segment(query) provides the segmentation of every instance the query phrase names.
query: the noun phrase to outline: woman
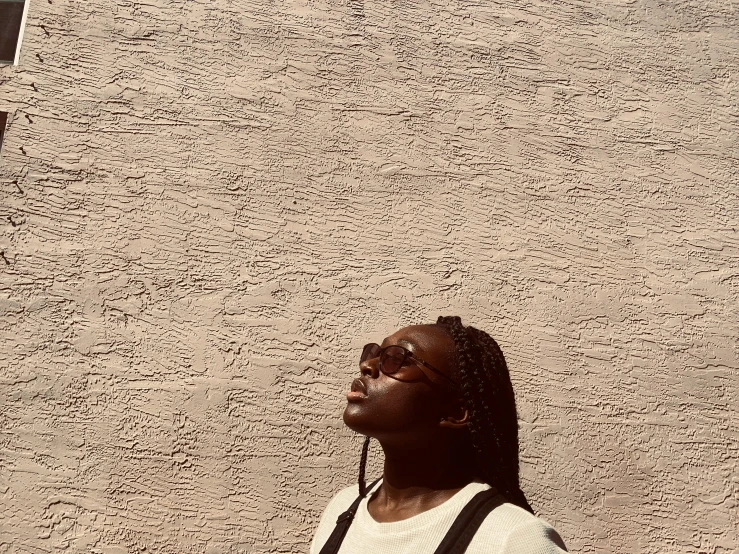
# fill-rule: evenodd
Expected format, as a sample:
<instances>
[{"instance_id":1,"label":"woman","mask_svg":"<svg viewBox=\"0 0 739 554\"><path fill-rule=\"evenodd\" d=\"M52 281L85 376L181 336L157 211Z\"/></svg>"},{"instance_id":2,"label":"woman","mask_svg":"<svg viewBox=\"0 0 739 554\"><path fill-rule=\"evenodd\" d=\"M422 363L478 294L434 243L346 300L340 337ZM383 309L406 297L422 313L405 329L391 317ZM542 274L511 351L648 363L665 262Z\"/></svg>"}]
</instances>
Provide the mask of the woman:
<instances>
[{"instance_id":1,"label":"woman","mask_svg":"<svg viewBox=\"0 0 739 554\"><path fill-rule=\"evenodd\" d=\"M517 417L513 390L503 354L491 336L472 327L464 327L459 317L440 317L435 325L409 326L386 338L381 345L367 344L360 358L360 377L353 381L343 419L349 428L366 436L360 464L359 484L339 492L325 509L311 547L311 554L416 553L466 552L470 554L554 554L566 551L561 539L549 525L535 516L519 486ZM367 487L363 480L370 437L379 440L385 456L382 480Z\"/></svg>"}]
</instances>

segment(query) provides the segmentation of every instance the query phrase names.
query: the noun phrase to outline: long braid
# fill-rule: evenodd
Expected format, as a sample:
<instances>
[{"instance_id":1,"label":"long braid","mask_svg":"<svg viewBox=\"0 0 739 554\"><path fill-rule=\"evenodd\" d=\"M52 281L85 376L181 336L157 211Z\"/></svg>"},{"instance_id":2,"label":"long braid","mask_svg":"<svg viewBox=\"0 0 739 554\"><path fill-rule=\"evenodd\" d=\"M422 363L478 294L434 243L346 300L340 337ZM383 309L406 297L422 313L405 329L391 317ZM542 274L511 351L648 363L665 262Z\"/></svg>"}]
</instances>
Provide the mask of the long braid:
<instances>
[{"instance_id":1,"label":"long braid","mask_svg":"<svg viewBox=\"0 0 739 554\"><path fill-rule=\"evenodd\" d=\"M446 329L454 341L458 357L458 368L461 385L462 399L470 413L469 427L472 446L475 453L476 470L479 478L498 489L508 501L534 513L519 485L518 426L515 398L506 362L501 350L493 338L486 333L471 326L464 327L459 316L438 317L437 323Z\"/></svg>"},{"instance_id":2,"label":"long braid","mask_svg":"<svg viewBox=\"0 0 739 554\"><path fill-rule=\"evenodd\" d=\"M366 464L367 460L370 441L370 437L367 435L363 444L360 462L359 477L358 476L359 493L361 497L366 496L366 485L365 476Z\"/></svg>"}]
</instances>

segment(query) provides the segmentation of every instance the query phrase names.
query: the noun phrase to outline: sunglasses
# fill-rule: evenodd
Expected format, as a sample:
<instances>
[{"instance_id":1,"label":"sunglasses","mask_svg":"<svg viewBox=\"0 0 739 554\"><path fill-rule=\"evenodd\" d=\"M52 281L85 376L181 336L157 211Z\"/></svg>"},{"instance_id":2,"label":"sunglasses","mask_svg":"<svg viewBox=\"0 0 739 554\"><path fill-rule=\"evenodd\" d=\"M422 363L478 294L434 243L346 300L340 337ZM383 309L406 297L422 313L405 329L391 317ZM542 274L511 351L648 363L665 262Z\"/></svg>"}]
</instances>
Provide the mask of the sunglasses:
<instances>
[{"instance_id":1,"label":"sunglasses","mask_svg":"<svg viewBox=\"0 0 739 554\"><path fill-rule=\"evenodd\" d=\"M382 373L392 376L396 373L410 360L422 365L442 377L456 387L459 385L456 382L428 363L417 357L410 350L398 345L391 345L384 348L375 343L371 343L364 346L360 359L360 364L368 360L374 359L379 357L379 368Z\"/></svg>"}]
</instances>

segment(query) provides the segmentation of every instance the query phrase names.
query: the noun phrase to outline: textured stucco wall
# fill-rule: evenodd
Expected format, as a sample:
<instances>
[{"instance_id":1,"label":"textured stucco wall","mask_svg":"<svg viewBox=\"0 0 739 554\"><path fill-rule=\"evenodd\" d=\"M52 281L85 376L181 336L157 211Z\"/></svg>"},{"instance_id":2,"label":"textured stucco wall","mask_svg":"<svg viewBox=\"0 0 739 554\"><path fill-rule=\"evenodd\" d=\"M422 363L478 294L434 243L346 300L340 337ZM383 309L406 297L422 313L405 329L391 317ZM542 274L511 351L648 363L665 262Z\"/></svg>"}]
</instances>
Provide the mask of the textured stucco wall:
<instances>
[{"instance_id":1,"label":"textured stucco wall","mask_svg":"<svg viewBox=\"0 0 739 554\"><path fill-rule=\"evenodd\" d=\"M343 399L361 345L404 325L455 313L498 338L509 360L520 405L524 489L539 512L558 528L574 553L727 553L739 551L739 425L737 389L739 319L738 4L724 0L355 2L220 0L32 0L19 67L0 67L0 108L13 113L0 164L0 553L175 553L304 552L318 516L332 492L354 479L359 443L340 423Z\"/></svg>"}]
</instances>

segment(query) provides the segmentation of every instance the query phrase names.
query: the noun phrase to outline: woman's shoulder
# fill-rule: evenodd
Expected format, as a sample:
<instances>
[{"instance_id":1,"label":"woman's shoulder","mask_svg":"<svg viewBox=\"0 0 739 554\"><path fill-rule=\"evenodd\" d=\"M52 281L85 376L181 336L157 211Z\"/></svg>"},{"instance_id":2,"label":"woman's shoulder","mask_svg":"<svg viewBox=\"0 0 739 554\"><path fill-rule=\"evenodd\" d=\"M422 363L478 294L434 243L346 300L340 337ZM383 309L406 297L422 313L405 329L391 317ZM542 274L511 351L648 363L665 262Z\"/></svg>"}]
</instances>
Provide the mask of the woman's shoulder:
<instances>
[{"instance_id":1,"label":"woman's shoulder","mask_svg":"<svg viewBox=\"0 0 739 554\"><path fill-rule=\"evenodd\" d=\"M359 495L359 489L358 484L353 484L342 489L333 496L326 507L325 512L332 510L338 510L340 513L346 510Z\"/></svg>"},{"instance_id":2,"label":"woman's shoulder","mask_svg":"<svg viewBox=\"0 0 739 554\"><path fill-rule=\"evenodd\" d=\"M338 517L349 508L359 495L359 488L357 483L353 485L345 487L333 496L326 506L321 517L312 542L310 552L314 553L318 552L319 546L324 544L335 527Z\"/></svg>"},{"instance_id":3,"label":"woman's shoulder","mask_svg":"<svg viewBox=\"0 0 739 554\"><path fill-rule=\"evenodd\" d=\"M563 541L555 529L543 519L514 504L505 502L488 515L476 534L468 550L469 554L476 553L491 552L491 545L496 545L499 551L514 554L558 554L567 551Z\"/></svg>"}]
</instances>

